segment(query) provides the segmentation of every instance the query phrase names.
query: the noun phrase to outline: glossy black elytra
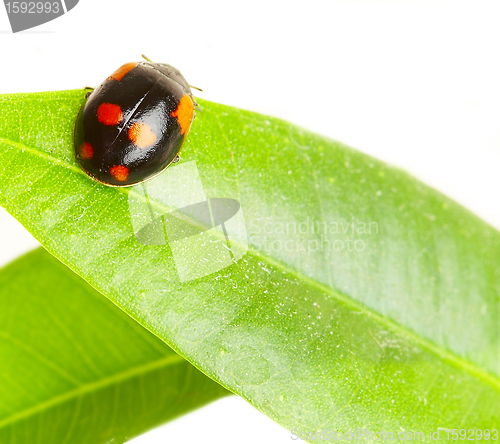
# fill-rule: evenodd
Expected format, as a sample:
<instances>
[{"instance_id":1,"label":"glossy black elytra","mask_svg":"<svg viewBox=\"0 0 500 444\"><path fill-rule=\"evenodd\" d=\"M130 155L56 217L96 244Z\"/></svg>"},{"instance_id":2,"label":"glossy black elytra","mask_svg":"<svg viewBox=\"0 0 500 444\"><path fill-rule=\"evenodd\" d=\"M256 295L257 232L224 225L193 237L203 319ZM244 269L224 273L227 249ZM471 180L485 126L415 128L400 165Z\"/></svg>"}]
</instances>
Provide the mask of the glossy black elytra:
<instances>
[{"instance_id":1,"label":"glossy black elytra","mask_svg":"<svg viewBox=\"0 0 500 444\"><path fill-rule=\"evenodd\" d=\"M194 116L196 103L192 95L190 87L180 72L170 65L146 61L127 63L118 69L86 97L75 122L74 139L75 156L82 169L90 176L102 183L112 186L130 186L153 177L178 159L178 154L187 136Z\"/></svg>"}]
</instances>

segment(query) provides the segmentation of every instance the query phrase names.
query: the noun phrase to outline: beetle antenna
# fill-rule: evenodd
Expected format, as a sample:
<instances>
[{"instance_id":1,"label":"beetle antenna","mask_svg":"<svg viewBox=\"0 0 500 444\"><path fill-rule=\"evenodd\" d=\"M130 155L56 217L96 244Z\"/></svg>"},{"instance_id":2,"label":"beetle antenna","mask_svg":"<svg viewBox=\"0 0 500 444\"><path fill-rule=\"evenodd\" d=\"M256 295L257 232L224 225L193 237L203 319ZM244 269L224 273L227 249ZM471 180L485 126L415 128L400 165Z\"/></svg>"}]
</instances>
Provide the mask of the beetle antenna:
<instances>
[{"instance_id":1,"label":"beetle antenna","mask_svg":"<svg viewBox=\"0 0 500 444\"><path fill-rule=\"evenodd\" d=\"M143 54L140 55L145 59L145 60L149 62L153 63L155 63L151 61L153 60L151 60L146 56Z\"/></svg>"},{"instance_id":2,"label":"beetle antenna","mask_svg":"<svg viewBox=\"0 0 500 444\"><path fill-rule=\"evenodd\" d=\"M199 91L204 91L200 88L195 86L189 85L190 88L193 88Z\"/></svg>"}]
</instances>

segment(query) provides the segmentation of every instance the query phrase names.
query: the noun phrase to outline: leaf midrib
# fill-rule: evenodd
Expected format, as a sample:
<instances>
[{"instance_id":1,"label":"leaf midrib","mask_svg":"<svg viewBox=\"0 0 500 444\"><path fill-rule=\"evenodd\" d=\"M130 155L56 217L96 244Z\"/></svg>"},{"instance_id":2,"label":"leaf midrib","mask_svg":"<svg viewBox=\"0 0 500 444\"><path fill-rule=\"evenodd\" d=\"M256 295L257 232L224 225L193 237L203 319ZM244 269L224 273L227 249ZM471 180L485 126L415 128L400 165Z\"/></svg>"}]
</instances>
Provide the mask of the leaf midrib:
<instances>
[{"instance_id":1,"label":"leaf midrib","mask_svg":"<svg viewBox=\"0 0 500 444\"><path fill-rule=\"evenodd\" d=\"M439 346L427 339L399 324L390 318L384 316L348 296L317 281L301 273L301 272L285 263L271 257L263 255L262 253L252 248L248 244L247 251L259 259L263 260L315 288L327 294L333 295L332 297L345 304L374 319L389 329L400 333L404 336L411 338L414 342L437 356L437 357L447 361L477 377L484 380L500 391L500 379L496 376L482 369L476 365L458 356L452 352ZM4 141L22 150L26 150L36 155L87 177L83 170L68 162L59 159L47 153L11 140L0 137L0 144ZM126 187L119 188L115 187L113 189L125 195L131 194L140 200L144 200L142 195L137 194ZM166 208L169 210L176 210L165 206L156 205L160 208ZM197 368L200 365L193 363ZM190 362L189 357L184 357Z\"/></svg>"},{"instance_id":2,"label":"leaf midrib","mask_svg":"<svg viewBox=\"0 0 500 444\"><path fill-rule=\"evenodd\" d=\"M166 357L113 375L94 382L82 385L75 389L59 395L10 416L0 421L0 429L44 411L50 408L92 392L123 382L134 377L148 373L158 369L165 368L181 362L185 362L187 360L176 354Z\"/></svg>"}]
</instances>

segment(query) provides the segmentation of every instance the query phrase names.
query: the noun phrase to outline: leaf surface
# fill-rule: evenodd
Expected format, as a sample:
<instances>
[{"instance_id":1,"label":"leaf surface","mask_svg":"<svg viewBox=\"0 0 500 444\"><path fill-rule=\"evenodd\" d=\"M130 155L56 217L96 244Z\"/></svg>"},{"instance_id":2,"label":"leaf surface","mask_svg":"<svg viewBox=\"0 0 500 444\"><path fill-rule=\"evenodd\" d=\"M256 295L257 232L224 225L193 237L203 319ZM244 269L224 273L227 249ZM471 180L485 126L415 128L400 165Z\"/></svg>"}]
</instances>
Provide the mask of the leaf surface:
<instances>
[{"instance_id":1,"label":"leaf surface","mask_svg":"<svg viewBox=\"0 0 500 444\"><path fill-rule=\"evenodd\" d=\"M425 432L439 428L495 428L500 420L500 349L499 344L500 234L467 210L403 172L334 141L273 118L200 100L203 111L197 114L180 162L140 188L112 189L92 181L77 167L72 152L72 125L85 91L58 92L4 96L0 101L0 202L53 254L209 376L240 395L286 428L308 432L326 428L338 431L361 428L392 431L411 430ZM246 232L227 221L228 241L220 229L202 230L202 216L180 221L181 231L172 228L184 215L167 222L171 210L205 198L232 199L240 203ZM182 238L179 232L198 226L200 235ZM151 224L147 224L146 207L151 211ZM161 229L167 233L162 245Z\"/></svg>"},{"instance_id":2,"label":"leaf surface","mask_svg":"<svg viewBox=\"0 0 500 444\"><path fill-rule=\"evenodd\" d=\"M19 443L96 443L123 442L173 418L228 394L222 387L205 376L156 337L142 327L43 249L37 249L18 259L0 270L0 444Z\"/></svg>"}]
</instances>

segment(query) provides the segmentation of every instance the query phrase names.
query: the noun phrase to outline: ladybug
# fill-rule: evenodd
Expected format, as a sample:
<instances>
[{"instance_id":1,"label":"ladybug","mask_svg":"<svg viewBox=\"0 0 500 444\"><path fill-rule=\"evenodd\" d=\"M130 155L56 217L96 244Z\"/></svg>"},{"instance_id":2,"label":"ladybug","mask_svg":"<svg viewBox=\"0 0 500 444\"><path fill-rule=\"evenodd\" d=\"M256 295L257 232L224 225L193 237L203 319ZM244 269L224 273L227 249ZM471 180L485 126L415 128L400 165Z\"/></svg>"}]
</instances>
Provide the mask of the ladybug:
<instances>
[{"instance_id":1,"label":"ladybug","mask_svg":"<svg viewBox=\"0 0 500 444\"><path fill-rule=\"evenodd\" d=\"M189 85L177 69L167 64L153 62L143 56L146 61L129 63L122 66L96 88L87 94L76 119L74 133L74 147L76 159L80 166L89 176L106 185L123 187L133 185L146 180L158 174L171 164L179 161L179 153L188 133L195 115L196 104Z\"/></svg>"}]
</instances>

